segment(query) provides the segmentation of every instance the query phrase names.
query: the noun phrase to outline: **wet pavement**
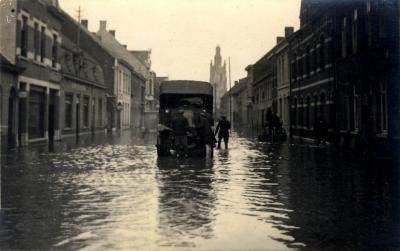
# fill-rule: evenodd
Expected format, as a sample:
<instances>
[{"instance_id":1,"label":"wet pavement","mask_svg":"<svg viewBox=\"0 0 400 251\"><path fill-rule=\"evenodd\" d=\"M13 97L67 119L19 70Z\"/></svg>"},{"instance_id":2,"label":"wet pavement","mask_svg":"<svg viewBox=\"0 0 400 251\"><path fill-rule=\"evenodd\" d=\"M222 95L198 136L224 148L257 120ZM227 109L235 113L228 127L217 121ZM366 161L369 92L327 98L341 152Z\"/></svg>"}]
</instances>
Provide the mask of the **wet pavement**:
<instances>
[{"instance_id":1,"label":"wet pavement","mask_svg":"<svg viewBox=\"0 0 400 251\"><path fill-rule=\"evenodd\" d=\"M88 137L56 144L52 148L45 145L10 152L2 156L3 171L2 176L3 209L0 215L0 249L73 250L81 249L86 250L400 250L400 190L398 174L384 161L366 161L342 150L337 150L332 147L316 148L309 144L299 143L269 144L256 142L252 139L236 136L232 137L229 150L216 151L213 160L193 159L157 158L154 135L143 135L127 132L121 135Z\"/></svg>"}]
</instances>

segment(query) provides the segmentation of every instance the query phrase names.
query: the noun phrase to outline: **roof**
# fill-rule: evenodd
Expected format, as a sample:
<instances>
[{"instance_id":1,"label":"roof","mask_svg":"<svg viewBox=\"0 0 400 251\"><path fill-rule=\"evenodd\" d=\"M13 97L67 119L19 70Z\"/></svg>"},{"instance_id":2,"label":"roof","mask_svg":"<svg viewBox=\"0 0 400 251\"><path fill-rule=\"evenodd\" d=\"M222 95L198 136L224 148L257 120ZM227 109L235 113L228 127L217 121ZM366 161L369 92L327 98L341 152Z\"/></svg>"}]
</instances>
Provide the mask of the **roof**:
<instances>
[{"instance_id":1,"label":"roof","mask_svg":"<svg viewBox=\"0 0 400 251\"><path fill-rule=\"evenodd\" d=\"M213 95L213 88L211 84L207 82L200 81L184 80L175 80L173 81L165 81L161 83L160 90L160 94L167 94L165 93L172 94L200 94Z\"/></svg>"}]
</instances>

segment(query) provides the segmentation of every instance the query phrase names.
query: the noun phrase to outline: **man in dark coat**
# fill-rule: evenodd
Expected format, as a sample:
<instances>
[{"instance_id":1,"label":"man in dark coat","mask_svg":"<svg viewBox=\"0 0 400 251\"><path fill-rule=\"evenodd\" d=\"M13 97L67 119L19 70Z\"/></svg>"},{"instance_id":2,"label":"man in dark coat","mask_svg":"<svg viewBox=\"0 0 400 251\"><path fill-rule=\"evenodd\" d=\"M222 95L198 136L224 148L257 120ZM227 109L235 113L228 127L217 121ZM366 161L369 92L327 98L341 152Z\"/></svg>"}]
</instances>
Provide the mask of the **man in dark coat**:
<instances>
[{"instance_id":1,"label":"man in dark coat","mask_svg":"<svg viewBox=\"0 0 400 251\"><path fill-rule=\"evenodd\" d=\"M326 144L327 135L328 131L328 124L326 120L322 117L320 117L322 116L318 117L314 124L314 130L316 142L317 146L318 145L322 142L324 144Z\"/></svg>"},{"instance_id":2,"label":"man in dark coat","mask_svg":"<svg viewBox=\"0 0 400 251\"><path fill-rule=\"evenodd\" d=\"M218 147L216 148L220 149L221 141L223 139L224 139L225 147L225 149L228 149L229 133L230 127L231 127L230 123L226 118L225 116L222 116L216 128L215 134L219 133L218 134Z\"/></svg>"},{"instance_id":3,"label":"man in dark coat","mask_svg":"<svg viewBox=\"0 0 400 251\"><path fill-rule=\"evenodd\" d=\"M189 126L188 120L183 116L184 112L183 110L179 110L177 115L172 121L172 128L174 131L175 138L175 142L177 153L177 157L184 155L185 155L186 158L188 156L187 133Z\"/></svg>"}]
</instances>

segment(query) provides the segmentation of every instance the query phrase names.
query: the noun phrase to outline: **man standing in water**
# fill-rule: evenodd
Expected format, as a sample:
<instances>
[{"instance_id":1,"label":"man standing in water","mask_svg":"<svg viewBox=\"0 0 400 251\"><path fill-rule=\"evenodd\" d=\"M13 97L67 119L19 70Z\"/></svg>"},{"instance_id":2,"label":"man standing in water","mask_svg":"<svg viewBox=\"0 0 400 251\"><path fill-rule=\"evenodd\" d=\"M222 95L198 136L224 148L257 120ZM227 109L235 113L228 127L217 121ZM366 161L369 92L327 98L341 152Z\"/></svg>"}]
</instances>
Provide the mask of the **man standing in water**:
<instances>
[{"instance_id":1,"label":"man standing in water","mask_svg":"<svg viewBox=\"0 0 400 251\"><path fill-rule=\"evenodd\" d=\"M183 156L188 157L187 135L187 133L189 125L188 121L183 114L184 114L184 110L179 110L177 115L172 121L172 128L174 132L175 138L175 144L177 152L177 157Z\"/></svg>"},{"instance_id":2,"label":"man standing in water","mask_svg":"<svg viewBox=\"0 0 400 251\"><path fill-rule=\"evenodd\" d=\"M226 118L225 116L221 116L221 119L218 124L216 128L215 134L219 133L218 134L218 147L216 148L220 149L221 142L222 138L224 140L225 148L226 149L228 149L229 133L230 127L231 127L230 123Z\"/></svg>"}]
</instances>

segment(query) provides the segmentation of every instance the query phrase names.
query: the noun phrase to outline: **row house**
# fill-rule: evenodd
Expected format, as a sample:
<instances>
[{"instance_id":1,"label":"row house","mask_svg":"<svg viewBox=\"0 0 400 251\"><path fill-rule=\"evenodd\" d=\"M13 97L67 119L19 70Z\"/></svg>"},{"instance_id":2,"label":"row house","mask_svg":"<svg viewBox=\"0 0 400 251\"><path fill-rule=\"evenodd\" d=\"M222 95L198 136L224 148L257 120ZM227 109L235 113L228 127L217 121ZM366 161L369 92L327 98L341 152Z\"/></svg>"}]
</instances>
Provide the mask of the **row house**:
<instances>
[{"instance_id":1,"label":"row house","mask_svg":"<svg viewBox=\"0 0 400 251\"><path fill-rule=\"evenodd\" d=\"M111 54L112 54L115 60L113 66L114 71L113 92L117 109L114 119L118 129L122 129L140 126L142 129L144 126L145 107L143 92L145 92L146 83L148 82L151 77L150 70L150 58L148 57L143 61L135 55L135 51L129 51L126 45L121 44L116 38L116 30L107 30L107 22L102 20L98 31L94 33L97 38L99 43ZM133 104L140 104L140 107L133 107Z\"/></svg>"},{"instance_id":2,"label":"row house","mask_svg":"<svg viewBox=\"0 0 400 251\"><path fill-rule=\"evenodd\" d=\"M262 133L264 126L266 122L266 114L269 112L276 112L277 104L276 105L277 87L277 68L275 63L276 57L274 51L270 51L254 64L252 69L253 73L253 82L251 83L254 97L253 100L253 112L251 120L251 123L253 127L252 130L258 134Z\"/></svg>"},{"instance_id":3,"label":"row house","mask_svg":"<svg viewBox=\"0 0 400 251\"><path fill-rule=\"evenodd\" d=\"M290 132L290 68L290 52L289 47L288 37L292 35L294 31L294 27L285 27L285 37L277 37L276 54L277 82L277 114L280 118L282 122L282 125L286 132Z\"/></svg>"},{"instance_id":4,"label":"row house","mask_svg":"<svg viewBox=\"0 0 400 251\"><path fill-rule=\"evenodd\" d=\"M118 112L116 100L114 93L114 83L116 76L116 70L114 69L115 57L103 46L98 41L97 37L88 30L88 23L84 21L78 22L66 13L65 11L61 10L64 17L64 24L62 28L62 34L68 39L64 46L65 50L63 57L65 64L65 71L74 76L74 79L66 77L69 81L71 85L65 84L66 88L62 97L63 101L62 103L65 108L64 122L64 134L66 135L87 133L89 131L97 131L104 130L111 131L117 127L117 123L115 119ZM87 108L89 102L89 118L85 116ZM75 66L71 69L71 63ZM90 109L95 112L90 112ZM90 125L87 125L88 120Z\"/></svg>"},{"instance_id":5,"label":"row house","mask_svg":"<svg viewBox=\"0 0 400 251\"><path fill-rule=\"evenodd\" d=\"M300 29L294 33L291 27L285 27L285 37L277 37L277 44L264 56L254 64L247 67L248 86L252 86L252 98L247 121L253 132L259 134L265 123L266 111L278 112L285 128L295 137L314 139L314 125L317 119L324 119L328 125L328 140L337 144L352 147L373 146L385 153L399 144L399 130L400 109L399 98L400 92L398 82L400 78L399 60L400 38L399 40L400 28L399 21L400 5L398 0L368 0L352 1L342 0L332 1L302 0L300 14Z\"/></svg>"},{"instance_id":6,"label":"row house","mask_svg":"<svg viewBox=\"0 0 400 251\"><path fill-rule=\"evenodd\" d=\"M295 136L310 138L314 138L313 125L316 118L320 117L328 121L329 131L329 140L338 144L351 147L372 146L385 151L398 141L399 98L399 2L395 0L331 1L321 1L303 0L300 14L301 28L290 39L291 65L291 91L292 131Z\"/></svg>"},{"instance_id":7,"label":"row house","mask_svg":"<svg viewBox=\"0 0 400 251\"><path fill-rule=\"evenodd\" d=\"M57 1L41 0L34 2L28 1L10 1L6 8L2 8L2 17L7 17L7 22L2 22L1 27L2 33L0 38L1 54L20 70L16 78L9 78L5 87L7 92L1 95L7 99L7 124L3 131L7 131L7 141L11 147L28 145L30 143L60 138L60 128L58 112L60 91L60 83L62 78L59 54L62 39L60 35L63 19L60 14Z\"/></svg>"},{"instance_id":8,"label":"row house","mask_svg":"<svg viewBox=\"0 0 400 251\"><path fill-rule=\"evenodd\" d=\"M323 118L328 121L330 136L331 139L334 126L333 105L334 84L333 59L333 41L334 37L333 28L334 17L331 13L324 14L333 1L325 1L323 5L311 0L302 1L300 16L300 29L289 38L291 69L291 135L308 138L314 138L314 123L319 118Z\"/></svg>"},{"instance_id":9,"label":"row house","mask_svg":"<svg viewBox=\"0 0 400 251\"><path fill-rule=\"evenodd\" d=\"M62 137L79 135L87 133L104 132L105 125L106 103L106 88L104 82L103 72L99 62L97 61L86 52L81 49L76 42L71 41L68 37L63 36L63 42L60 53L60 59L62 67L63 80L61 82L60 108L62 116L61 119Z\"/></svg>"},{"instance_id":10,"label":"row house","mask_svg":"<svg viewBox=\"0 0 400 251\"><path fill-rule=\"evenodd\" d=\"M144 112L144 125L145 129L151 131L155 131L157 127L158 121L159 94L157 88L157 76L155 72L151 70L151 50L130 50L130 52L146 67L147 71L146 76L149 76L146 78L145 87Z\"/></svg>"},{"instance_id":11,"label":"row house","mask_svg":"<svg viewBox=\"0 0 400 251\"><path fill-rule=\"evenodd\" d=\"M335 73L336 85L336 128L337 135L336 139L341 145L358 146L368 143L383 151L388 151L399 138L399 64L399 2L394 0L366 0L352 3L344 2L335 4L336 14L335 27L336 32L335 55L335 61L336 69Z\"/></svg>"}]
</instances>

